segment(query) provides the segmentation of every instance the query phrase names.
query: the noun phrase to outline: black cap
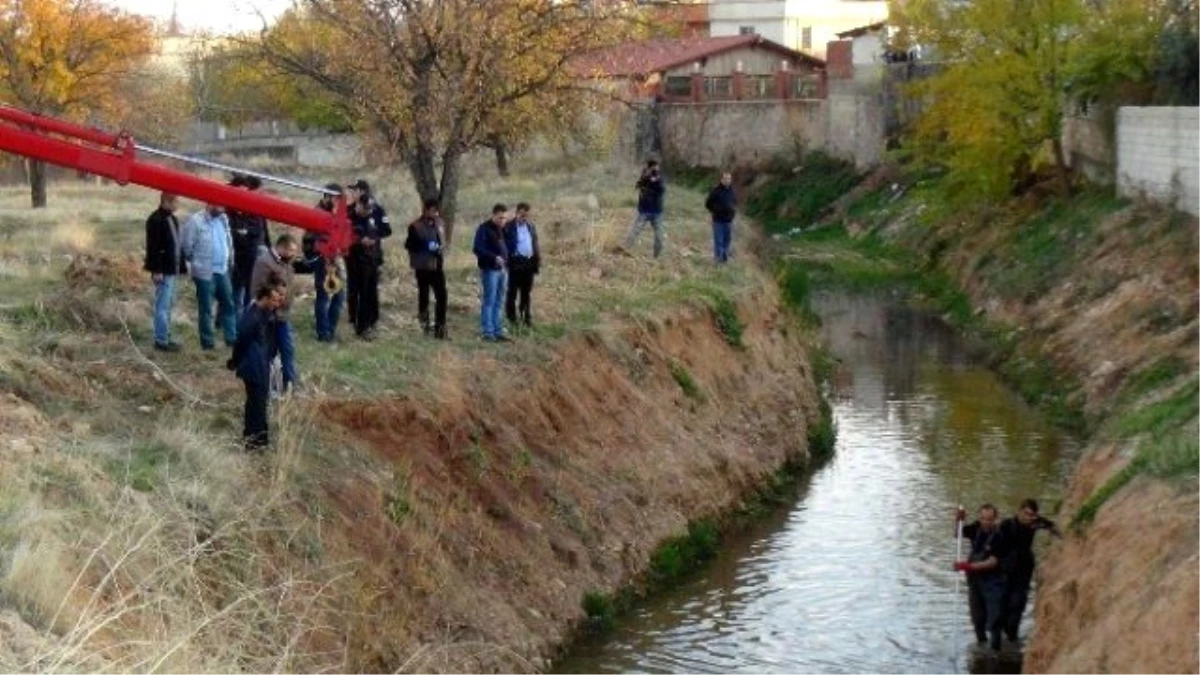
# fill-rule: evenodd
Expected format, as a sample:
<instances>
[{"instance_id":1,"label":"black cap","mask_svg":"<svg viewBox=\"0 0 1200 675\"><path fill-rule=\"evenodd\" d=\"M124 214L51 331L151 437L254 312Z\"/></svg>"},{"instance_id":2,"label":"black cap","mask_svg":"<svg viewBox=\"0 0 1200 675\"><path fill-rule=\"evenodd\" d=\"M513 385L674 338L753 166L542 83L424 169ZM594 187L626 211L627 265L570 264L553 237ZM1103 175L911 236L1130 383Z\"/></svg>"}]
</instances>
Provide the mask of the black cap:
<instances>
[{"instance_id":1,"label":"black cap","mask_svg":"<svg viewBox=\"0 0 1200 675\"><path fill-rule=\"evenodd\" d=\"M349 188L354 189L367 194L371 192L369 183L365 180L361 178L349 185Z\"/></svg>"},{"instance_id":2,"label":"black cap","mask_svg":"<svg viewBox=\"0 0 1200 675\"><path fill-rule=\"evenodd\" d=\"M327 191L337 193L339 194L343 192L343 189L341 185L337 183L329 183L324 186L324 189Z\"/></svg>"}]
</instances>

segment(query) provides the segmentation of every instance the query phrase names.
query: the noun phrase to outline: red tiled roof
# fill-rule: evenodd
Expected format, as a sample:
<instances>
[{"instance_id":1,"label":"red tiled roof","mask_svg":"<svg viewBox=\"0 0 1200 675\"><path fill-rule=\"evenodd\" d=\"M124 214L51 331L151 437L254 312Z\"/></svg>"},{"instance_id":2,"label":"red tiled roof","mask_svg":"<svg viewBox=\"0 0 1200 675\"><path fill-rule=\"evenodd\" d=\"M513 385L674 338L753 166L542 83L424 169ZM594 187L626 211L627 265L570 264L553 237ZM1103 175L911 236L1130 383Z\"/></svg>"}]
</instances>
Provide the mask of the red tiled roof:
<instances>
[{"instance_id":1,"label":"red tiled roof","mask_svg":"<svg viewBox=\"0 0 1200 675\"><path fill-rule=\"evenodd\" d=\"M571 67L578 75L586 77L625 77L657 73L735 49L756 45L776 52L796 62L806 61L814 65L825 65L820 59L792 50L754 34L717 37L689 37L673 39L658 39L620 45L583 55L574 61Z\"/></svg>"}]
</instances>

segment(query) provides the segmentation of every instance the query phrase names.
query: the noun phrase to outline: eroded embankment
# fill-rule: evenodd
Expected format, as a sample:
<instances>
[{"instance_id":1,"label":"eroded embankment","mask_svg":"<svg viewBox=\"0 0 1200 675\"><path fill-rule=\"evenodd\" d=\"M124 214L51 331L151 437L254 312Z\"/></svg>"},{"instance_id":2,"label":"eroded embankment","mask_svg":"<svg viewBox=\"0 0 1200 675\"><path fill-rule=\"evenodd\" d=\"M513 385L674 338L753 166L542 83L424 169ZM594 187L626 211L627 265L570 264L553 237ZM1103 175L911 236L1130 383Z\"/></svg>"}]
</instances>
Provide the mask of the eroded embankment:
<instances>
[{"instance_id":1,"label":"eroded embankment","mask_svg":"<svg viewBox=\"0 0 1200 675\"><path fill-rule=\"evenodd\" d=\"M745 496L790 459L805 458L807 429L819 419L815 385L803 345L781 313L773 290L740 307L744 330L720 323L708 307L689 308L645 323L592 331L568 339L540 366L515 368L482 361L446 371L430 397L328 402L321 412L344 429L349 442L367 445L390 470L330 482L327 498L336 507L328 552L360 559L350 665L353 669L426 671L539 668L582 617L581 598L588 591L609 592L638 578L660 541L684 532L689 521L734 509Z\"/></svg>"},{"instance_id":2,"label":"eroded embankment","mask_svg":"<svg viewBox=\"0 0 1200 675\"><path fill-rule=\"evenodd\" d=\"M889 242L917 255L926 272L942 273L965 292L972 314L947 306L958 321L989 337L996 367L1033 401L1057 418L1087 434L1089 441L1057 517L1070 532L1041 565L1036 606L1036 630L1026 652L1026 672L1197 672L1199 510L1196 491L1197 328L1198 286L1196 218L1147 205L1125 202L1100 189L1087 189L1069 200L1032 194L993 213L931 218L924 213L933 192L910 186L914 194L897 202L896 174L865 185L852 199L876 208L843 210L846 226L861 239Z\"/></svg>"}]
</instances>

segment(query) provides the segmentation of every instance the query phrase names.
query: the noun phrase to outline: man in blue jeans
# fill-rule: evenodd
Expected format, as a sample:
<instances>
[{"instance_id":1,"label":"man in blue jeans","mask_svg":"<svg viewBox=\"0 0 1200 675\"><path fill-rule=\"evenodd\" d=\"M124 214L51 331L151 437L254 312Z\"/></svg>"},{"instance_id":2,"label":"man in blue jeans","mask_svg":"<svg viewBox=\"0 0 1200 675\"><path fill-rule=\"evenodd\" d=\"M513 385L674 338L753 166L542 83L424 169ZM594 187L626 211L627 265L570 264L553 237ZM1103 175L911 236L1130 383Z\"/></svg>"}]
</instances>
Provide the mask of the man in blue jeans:
<instances>
[{"instance_id":1,"label":"man in blue jeans","mask_svg":"<svg viewBox=\"0 0 1200 675\"><path fill-rule=\"evenodd\" d=\"M272 279L279 279L286 287L293 288L294 272L293 263L299 250L299 245L289 233L278 237L273 248L261 254L256 261L252 272L250 285L252 294L257 298L260 290L268 285ZM278 354L281 363L282 377L282 389L279 393L284 394L292 390L298 382L298 374L295 362L295 344L290 324L291 294L284 301L275 311L274 329L275 333L270 354L272 359Z\"/></svg>"},{"instance_id":2,"label":"man in blue jeans","mask_svg":"<svg viewBox=\"0 0 1200 675\"><path fill-rule=\"evenodd\" d=\"M503 229L508 219L508 210L505 204L496 204L492 210L492 218L478 225L474 240L473 251L477 257L477 264L480 271L481 287L481 336L484 341L493 342L510 342L500 323L505 297L507 278L507 266L509 255L504 238Z\"/></svg>"},{"instance_id":3,"label":"man in blue jeans","mask_svg":"<svg viewBox=\"0 0 1200 675\"><path fill-rule=\"evenodd\" d=\"M313 273L315 290L314 311L314 319L317 341L329 343L336 341L336 331L346 294L345 288L346 274L342 260L327 258L317 251L317 245L329 237L312 232L307 232L302 239L302 252L305 267ZM334 209L336 195L343 193L343 189L339 184L331 183L325 186L326 191L316 207L331 213ZM335 279L329 284L331 275Z\"/></svg>"},{"instance_id":4,"label":"man in blue jeans","mask_svg":"<svg viewBox=\"0 0 1200 675\"><path fill-rule=\"evenodd\" d=\"M732 185L732 174L726 171L721 177L720 183L711 190L706 200L705 207L710 212L712 219L714 250L714 259L719 265L728 261L731 250L733 221L736 214L736 198Z\"/></svg>"},{"instance_id":5,"label":"man in blue jeans","mask_svg":"<svg viewBox=\"0 0 1200 675\"><path fill-rule=\"evenodd\" d=\"M146 248L144 268L151 276L155 291L153 317L154 349L166 352L176 352L181 349L180 345L170 339L170 322L174 299L176 277L187 270L181 248L182 242L179 223L175 215L177 196L163 192L160 198L160 205L146 220Z\"/></svg>"},{"instance_id":6,"label":"man in blue jeans","mask_svg":"<svg viewBox=\"0 0 1200 675\"><path fill-rule=\"evenodd\" d=\"M236 342L236 328L237 314L233 301L230 273L233 244L228 222L221 206L209 203L204 209L192 215L183 227L182 248L185 258L190 264L192 277L196 287L198 311L198 328L202 350L215 349L214 328L212 309L214 297L218 305L217 320L222 329L225 344L232 348Z\"/></svg>"}]
</instances>

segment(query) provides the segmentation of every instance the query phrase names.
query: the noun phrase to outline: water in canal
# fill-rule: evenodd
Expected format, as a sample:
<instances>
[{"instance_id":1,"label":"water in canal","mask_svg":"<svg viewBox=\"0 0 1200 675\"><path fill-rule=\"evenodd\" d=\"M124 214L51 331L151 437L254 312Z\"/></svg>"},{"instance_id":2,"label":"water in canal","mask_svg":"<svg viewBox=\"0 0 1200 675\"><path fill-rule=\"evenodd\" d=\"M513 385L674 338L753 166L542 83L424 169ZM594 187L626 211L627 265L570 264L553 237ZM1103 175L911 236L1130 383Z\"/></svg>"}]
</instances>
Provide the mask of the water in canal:
<instances>
[{"instance_id":1,"label":"water in canal","mask_svg":"<svg viewBox=\"0 0 1200 675\"><path fill-rule=\"evenodd\" d=\"M955 595L953 509L959 503L972 507L991 500L1007 518L1023 497L1038 497L1044 514L1051 514L1076 453L1075 443L1057 433L984 368L972 361L964 345L938 320L878 298L837 296L816 298L826 342L841 363L830 393L839 430L835 457L800 484L795 505L725 543L716 561L681 586L658 596L622 619L614 632L581 643L555 667L558 672L910 672L939 673L996 668L996 664L972 656L973 633L968 622L965 588ZM1028 609L1021 633L1033 627Z\"/></svg>"}]
</instances>

